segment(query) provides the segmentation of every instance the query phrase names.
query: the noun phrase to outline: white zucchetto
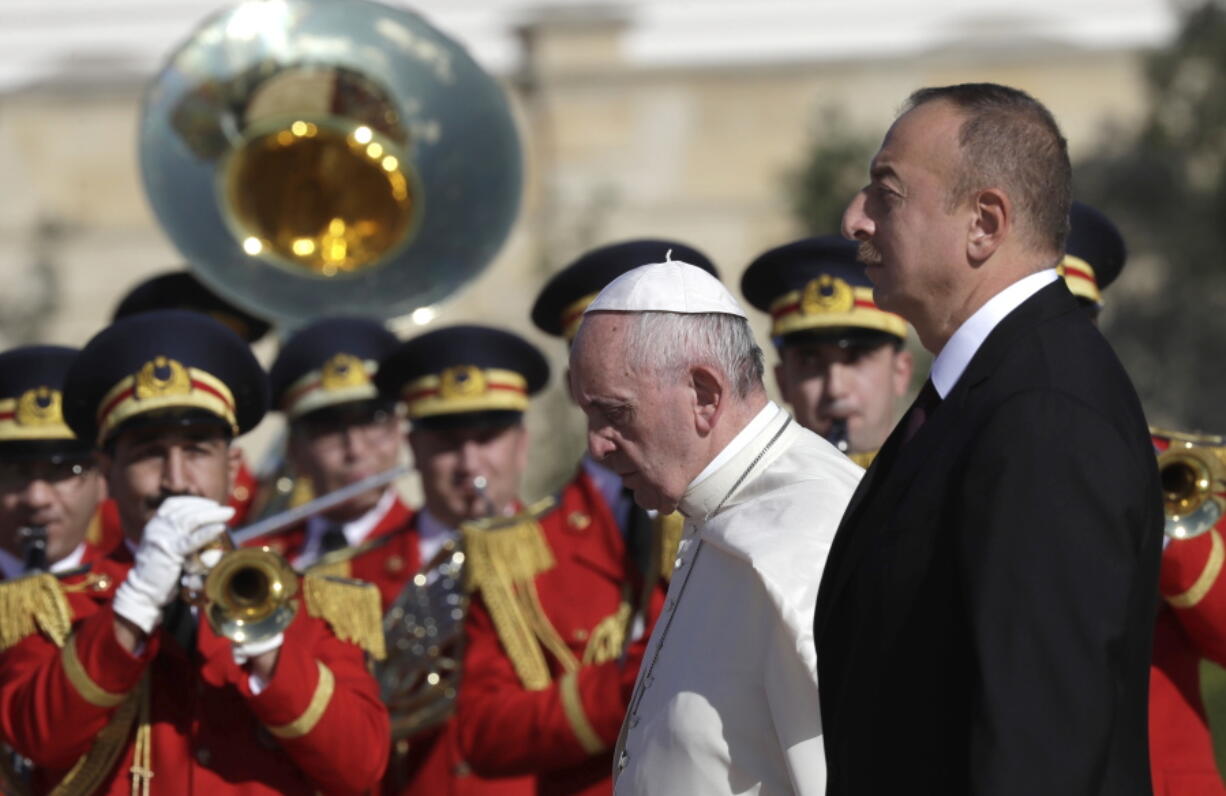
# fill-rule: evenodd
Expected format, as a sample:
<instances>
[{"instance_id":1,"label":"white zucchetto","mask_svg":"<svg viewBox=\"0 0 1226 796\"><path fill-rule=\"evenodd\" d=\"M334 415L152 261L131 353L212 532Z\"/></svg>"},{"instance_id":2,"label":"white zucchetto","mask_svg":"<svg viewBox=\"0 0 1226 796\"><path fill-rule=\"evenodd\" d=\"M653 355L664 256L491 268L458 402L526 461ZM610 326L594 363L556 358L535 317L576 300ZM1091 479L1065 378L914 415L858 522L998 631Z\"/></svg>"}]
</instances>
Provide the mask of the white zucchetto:
<instances>
[{"instance_id":1,"label":"white zucchetto","mask_svg":"<svg viewBox=\"0 0 1226 796\"><path fill-rule=\"evenodd\" d=\"M669 312L689 314L726 314L747 319L747 315L735 298L719 280L703 269L687 263L670 259L666 262L644 265L624 273L608 284L585 310L585 314L602 311L629 312Z\"/></svg>"}]
</instances>

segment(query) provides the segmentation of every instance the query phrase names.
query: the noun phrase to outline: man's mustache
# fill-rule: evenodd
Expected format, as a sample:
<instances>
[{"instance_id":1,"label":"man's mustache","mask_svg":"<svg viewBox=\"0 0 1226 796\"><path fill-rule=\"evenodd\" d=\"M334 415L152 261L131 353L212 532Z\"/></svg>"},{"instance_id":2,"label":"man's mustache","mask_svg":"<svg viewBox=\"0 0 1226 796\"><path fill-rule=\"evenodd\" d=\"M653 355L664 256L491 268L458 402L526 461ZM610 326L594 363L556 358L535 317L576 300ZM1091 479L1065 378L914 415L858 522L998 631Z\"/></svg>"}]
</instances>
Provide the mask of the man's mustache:
<instances>
[{"instance_id":1,"label":"man's mustache","mask_svg":"<svg viewBox=\"0 0 1226 796\"><path fill-rule=\"evenodd\" d=\"M883 259L881 253L871 241L865 240L860 242L857 253L857 257L858 261L867 266L878 266L882 264Z\"/></svg>"},{"instance_id":2,"label":"man's mustache","mask_svg":"<svg viewBox=\"0 0 1226 796\"><path fill-rule=\"evenodd\" d=\"M180 492L164 491L143 501L149 511L155 513L160 507L163 502L169 498L181 496L195 496L190 492L184 491Z\"/></svg>"}]
</instances>

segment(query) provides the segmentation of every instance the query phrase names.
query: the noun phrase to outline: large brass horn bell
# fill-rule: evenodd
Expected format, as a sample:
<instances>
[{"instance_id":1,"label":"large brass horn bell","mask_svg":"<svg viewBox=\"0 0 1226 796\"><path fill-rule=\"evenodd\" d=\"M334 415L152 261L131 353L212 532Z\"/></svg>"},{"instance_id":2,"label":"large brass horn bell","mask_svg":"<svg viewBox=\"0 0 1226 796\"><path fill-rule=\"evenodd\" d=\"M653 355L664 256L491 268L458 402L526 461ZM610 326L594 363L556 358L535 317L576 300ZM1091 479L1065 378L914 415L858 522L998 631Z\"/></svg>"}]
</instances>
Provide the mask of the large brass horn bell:
<instances>
[{"instance_id":1,"label":"large brass horn bell","mask_svg":"<svg viewBox=\"0 0 1226 796\"><path fill-rule=\"evenodd\" d=\"M291 326L324 314L354 313L392 317L440 300L477 275L497 253L516 216L522 185L520 144L503 90L459 45L413 13L366 0L247 0L210 18L174 53L146 95L139 133L142 173L149 200L162 226L202 280L223 296L258 314Z\"/></svg>"},{"instance_id":2,"label":"large brass horn bell","mask_svg":"<svg viewBox=\"0 0 1226 796\"><path fill-rule=\"evenodd\" d=\"M1154 436L1169 441L1167 449L1158 454L1158 465L1164 505L1166 534L1173 539L1187 539L1207 532L1221 519L1226 502L1222 494L1226 489L1226 437L1151 429Z\"/></svg>"},{"instance_id":3,"label":"large brass horn bell","mask_svg":"<svg viewBox=\"0 0 1226 796\"><path fill-rule=\"evenodd\" d=\"M215 633L239 643L267 640L286 629L295 617L297 610L296 596L299 589L300 577L282 556L266 547L236 548L232 535L227 532L191 557L185 571L203 577L197 586L185 583L184 598L202 611Z\"/></svg>"}]
</instances>

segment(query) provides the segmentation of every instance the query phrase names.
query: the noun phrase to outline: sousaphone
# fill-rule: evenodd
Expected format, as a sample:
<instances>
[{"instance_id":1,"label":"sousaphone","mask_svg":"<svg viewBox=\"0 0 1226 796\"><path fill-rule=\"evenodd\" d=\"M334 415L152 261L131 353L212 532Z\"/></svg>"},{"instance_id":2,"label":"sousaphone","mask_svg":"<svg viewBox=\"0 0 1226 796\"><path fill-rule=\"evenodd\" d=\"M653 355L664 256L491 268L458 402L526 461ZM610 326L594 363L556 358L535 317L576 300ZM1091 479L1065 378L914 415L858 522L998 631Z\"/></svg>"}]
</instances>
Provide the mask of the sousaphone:
<instances>
[{"instance_id":1,"label":"sousaphone","mask_svg":"<svg viewBox=\"0 0 1226 796\"><path fill-rule=\"evenodd\" d=\"M140 159L146 192L159 221L200 279L235 304L291 328L323 315L350 314L393 317L441 300L478 275L497 254L516 216L522 185L521 149L507 98L497 83L455 42L411 11L364 0L248 0L208 18L171 56L146 95L140 127Z\"/></svg>"}]
</instances>

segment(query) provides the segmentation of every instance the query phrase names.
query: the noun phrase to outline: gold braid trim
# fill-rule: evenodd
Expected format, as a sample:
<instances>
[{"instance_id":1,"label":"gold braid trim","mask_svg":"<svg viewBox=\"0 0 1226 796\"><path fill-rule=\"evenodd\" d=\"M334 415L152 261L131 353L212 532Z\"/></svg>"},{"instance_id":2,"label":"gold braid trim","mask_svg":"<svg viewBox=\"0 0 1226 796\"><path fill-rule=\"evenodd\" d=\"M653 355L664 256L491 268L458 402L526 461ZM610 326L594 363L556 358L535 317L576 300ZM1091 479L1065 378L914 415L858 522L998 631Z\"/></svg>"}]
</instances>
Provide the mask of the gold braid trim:
<instances>
[{"instance_id":1,"label":"gold braid trim","mask_svg":"<svg viewBox=\"0 0 1226 796\"><path fill-rule=\"evenodd\" d=\"M150 782L154 774L152 767L152 736L150 714L150 696L148 687L139 688L137 700L139 704L139 716L133 750L133 760L129 770L132 780L132 796L150 796Z\"/></svg>"},{"instance_id":2,"label":"gold braid trim","mask_svg":"<svg viewBox=\"0 0 1226 796\"><path fill-rule=\"evenodd\" d=\"M590 722L584 710L580 694L578 690L577 673L572 671L563 675L559 683L559 694L564 713L575 736L584 750L591 756L604 751L607 747Z\"/></svg>"},{"instance_id":3,"label":"gold braid trim","mask_svg":"<svg viewBox=\"0 0 1226 796\"><path fill-rule=\"evenodd\" d=\"M44 573L22 577L15 580L0 584L0 651L7 650L29 636L40 630L58 647L63 647L71 631L71 610L55 575Z\"/></svg>"},{"instance_id":4,"label":"gold braid trim","mask_svg":"<svg viewBox=\"0 0 1226 796\"><path fill-rule=\"evenodd\" d=\"M1165 597L1166 601L1173 607L1183 609L1194 607L1205 597L1212 588L1221 573L1226 557L1223 541L1216 529L1210 529L1211 539L1211 550L1203 570L1194 583L1185 591L1179 594ZM1173 541L1172 544L1179 544L1179 541Z\"/></svg>"},{"instance_id":5,"label":"gold braid trim","mask_svg":"<svg viewBox=\"0 0 1226 796\"><path fill-rule=\"evenodd\" d=\"M61 649L61 661L68 680L81 697L92 705L102 708L112 708L122 703L128 698L128 693L115 693L103 690L88 674L78 656L75 646L75 636L70 636Z\"/></svg>"},{"instance_id":6,"label":"gold braid trim","mask_svg":"<svg viewBox=\"0 0 1226 796\"><path fill-rule=\"evenodd\" d=\"M538 639L557 659L565 672L577 672L580 663L548 618L541 603L534 581L517 585L517 592L525 614L532 626L534 632Z\"/></svg>"},{"instance_id":7,"label":"gold braid trim","mask_svg":"<svg viewBox=\"0 0 1226 796\"><path fill-rule=\"evenodd\" d=\"M320 720L332 698L335 688L335 678L330 669L323 662L316 661L320 673L316 688L306 709L300 716L287 724L267 727L268 731L276 737L284 739L294 739L310 733Z\"/></svg>"},{"instance_id":8,"label":"gold braid trim","mask_svg":"<svg viewBox=\"0 0 1226 796\"><path fill-rule=\"evenodd\" d=\"M116 710L111 719L95 738L89 750L78 760L64 777L50 792L50 796L82 796L93 793L99 788L105 778L113 769L117 760L127 746L128 740L139 712L147 718L148 694L148 675L146 675L131 696Z\"/></svg>"},{"instance_id":9,"label":"gold braid trim","mask_svg":"<svg viewBox=\"0 0 1226 796\"><path fill-rule=\"evenodd\" d=\"M487 520L461 525L466 557L466 587L471 591L480 591L504 649L523 686L529 690L542 690L550 684L552 678L538 639L542 617L532 584L536 575L553 568L555 561L536 518L554 506L551 499L537 504L516 517ZM530 591L520 592L519 585L532 587Z\"/></svg>"},{"instance_id":10,"label":"gold braid trim","mask_svg":"<svg viewBox=\"0 0 1226 796\"><path fill-rule=\"evenodd\" d=\"M866 469L872 464L878 454L878 450L849 453L846 455L856 464Z\"/></svg>"},{"instance_id":11,"label":"gold braid trim","mask_svg":"<svg viewBox=\"0 0 1226 796\"><path fill-rule=\"evenodd\" d=\"M481 589L482 596L488 608L498 636L524 688L528 690L544 690L551 681L551 675L540 646L511 584L499 582L496 578L489 578Z\"/></svg>"},{"instance_id":12,"label":"gold braid trim","mask_svg":"<svg viewBox=\"0 0 1226 796\"><path fill-rule=\"evenodd\" d=\"M671 580L672 573L679 549L679 545L684 533L684 516L677 512L673 512L665 515L658 515L655 522L659 544L660 562L660 575L667 580Z\"/></svg>"},{"instance_id":13,"label":"gold braid trim","mask_svg":"<svg viewBox=\"0 0 1226 796\"><path fill-rule=\"evenodd\" d=\"M377 586L361 581L310 572L303 577L304 599L310 616L324 619L339 639L357 645L378 661L387 657L382 624L381 598Z\"/></svg>"},{"instance_id":14,"label":"gold braid trim","mask_svg":"<svg viewBox=\"0 0 1226 796\"><path fill-rule=\"evenodd\" d=\"M599 664L616 659L622 654L629 623L632 616L631 605L623 599L615 613L603 618L591 632L588 643L583 654L582 663L586 665L591 664Z\"/></svg>"},{"instance_id":15,"label":"gold braid trim","mask_svg":"<svg viewBox=\"0 0 1226 796\"><path fill-rule=\"evenodd\" d=\"M342 560L322 560L308 567L307 570L311 575L335 577L349 579L352 575L350 559Z\"/></svg>"}]
</instances>

